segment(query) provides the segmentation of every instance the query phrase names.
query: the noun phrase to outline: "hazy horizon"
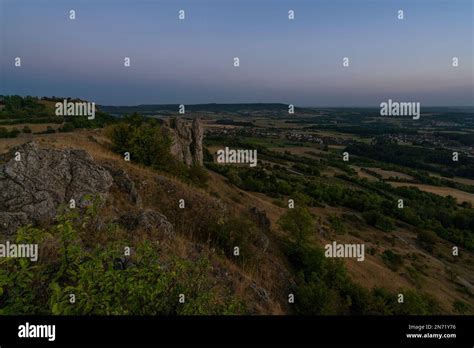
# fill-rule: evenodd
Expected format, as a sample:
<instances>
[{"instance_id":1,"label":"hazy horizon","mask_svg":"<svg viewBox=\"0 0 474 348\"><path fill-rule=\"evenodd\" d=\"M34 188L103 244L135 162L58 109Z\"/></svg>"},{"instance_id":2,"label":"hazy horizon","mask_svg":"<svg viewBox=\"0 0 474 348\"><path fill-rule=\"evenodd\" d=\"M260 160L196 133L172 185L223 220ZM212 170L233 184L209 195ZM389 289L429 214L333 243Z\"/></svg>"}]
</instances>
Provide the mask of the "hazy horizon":
<instances>
[{"instance_id":1,"label":"hazy horizon","mask_svg":"<svg viewBox=\"0 0 474 348\"><path fill-rule=\"evenodd\" d=\"M375 107L389 99L407 102L420 102L422 107L472 107L474 98L472 1L468 0L390 0L382 2L371 0L300 1L234 0L133 1L127 0L110 1L0 0L0 80L0 94L12 94L42 96L63 95L90 100L100 105L126 106L150 104L195 104L282 103L305 107ZM13 67L14 57L22 57L22 68ZM342 68L342 57L350 57L350 67ZM178 12L181 8L186 11L186 20L178 20ZM123 67L123 57L131 57L131 67ZM396 19L399 8L405 11L405 20ZM451 67L452 57L459 57L459 67ZM76 10L76 20L69 20L69 9ZM240 57L240 68L233 67L233 57ZM295 10L295 20L288 20L289 9Z\"/></svg>"},{"instance_id":2,"label":"hazy horizon","mask_svg":"<svg viewBox=\"0 0 474 348\"><path fill-rule=\"evenodd\" d=\"M278 102L264 102L266 101L258 102L227 102L223 101L218 103L212 102L201 102L184 104L185 106L206 105L235 105L258 104L279 104L287 106L289 105L288 103ZM364 109L370 108L379 109L379 106L369 105L347 105L343 106L333 105L293 105L297 108L331 108ZM182 104L179 103L162 102L158 103L150 103L128 104L109 104L95 103L99 106L114 107L128 107L151 106L162 106L173 105L177 106ZM465 109L474 108L474 104L469 105L422 105L423 108L442 108ZM31 95L24 94L20 97L25 97L29 96L40 99L45 98L55 98L60 100L65 98L78 99L89 101L89 100L74 96L53 96ZM6 94L4 95L0 94L0 95L5 96L20 95L18 94Z\"/></svg>"},{"instance_id":3,"label":"hazy horizon","mask_svg":"<svg viewBox=\"0 0 474 348\"><path fill-rule=\"evenodd\" d=\"M201 102L199 103L194 103L184 104L185 106L202 105L228 105L235 104L239 105L252 104L277 104L288 105L290 104L279 102L242 102L238 103L228 102L221 102L217 103L209 102ZM351 105L346 106L330 105L294 105L295 107L306 108L370 108L379 109L379 106L369 105L357 105L359 106ZM130 107L154 105L181 105L177 103L168 103L151 103L129 104L98 104L99 106L122 107ZM423 108L462 108L460 109L469 108L474 108L474 104L469 105L458 105L460 106L452 105L424 105Z\"/></svg>"}]
</instances>

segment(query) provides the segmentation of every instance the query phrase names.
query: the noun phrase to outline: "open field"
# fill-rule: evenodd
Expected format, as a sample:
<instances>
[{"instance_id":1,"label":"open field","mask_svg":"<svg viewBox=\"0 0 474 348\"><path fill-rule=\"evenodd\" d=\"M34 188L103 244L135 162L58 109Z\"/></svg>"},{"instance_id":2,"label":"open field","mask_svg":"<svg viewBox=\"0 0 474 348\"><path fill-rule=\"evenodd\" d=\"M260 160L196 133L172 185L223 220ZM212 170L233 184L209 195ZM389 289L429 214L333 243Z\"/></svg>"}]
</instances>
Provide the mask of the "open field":
<instances>
[{"instance_id":1,"label":"open field","mask_svg":"<svg viewBox=\"0 0 474 348\"><path fill-rule=\"evenodd\" d=\"M381 175L384 180L387 180L391 178L396 178L410 180L415 179L411 176L400 172L394 171L386 170L379 168L367 167L367 169Z\"/></svg>"},{"instance_id":2,"label":"open field","mask_svg":"<svg viewBox=\"0 0 474 348\"><path fill-rule=\"evenodd\" d=\"M474 194L462 191L452 188L448 187L444 187L434 186L422 184L406 183L394 182L389 182L392 186L397 187L415 187L421 190L445 197L450 196L456 199L460 203L464 202L468 202L474 205Z\"/></svg>"},{"instance_id":3,"label":"open field","mask_svg":"<svg viewBox=\"0 0 474 348\"><path fill-rule=\"evenodd\" d=\"M301 146L295 147L289 146L287 147L269 147L272 151L284 153L285 152L290 152L288 153L299 155L314 156L318 157L317 154L323 155L327 154L327 151L325 151L318 149L314 147Z\"/></svg>"},{"instance_id":4,"label":"open field","mask_svg":"<svg viewBox=\"0 0 474 348\"><path fill-rule=\"evenodd\" d=\"M362 178L364 178L370 181L378 181L378 178L362 170L362 168L357 166L350 166L355 170L356 170L358 176Z\"/></svg>"},{"instance_id":5,"label":"open field","mask_svg":"<svg viewBox=\"0 0 474 348\"><path fill-rule=\"evenodd\" d=\"M439 178L443 178L443 179L459 183L463 184L468 185L474 186L474 179L463 178L459 177L451 178L441 177L440 175L432 174L431 175L436 177Z\"/></svg>"}]
</instances>

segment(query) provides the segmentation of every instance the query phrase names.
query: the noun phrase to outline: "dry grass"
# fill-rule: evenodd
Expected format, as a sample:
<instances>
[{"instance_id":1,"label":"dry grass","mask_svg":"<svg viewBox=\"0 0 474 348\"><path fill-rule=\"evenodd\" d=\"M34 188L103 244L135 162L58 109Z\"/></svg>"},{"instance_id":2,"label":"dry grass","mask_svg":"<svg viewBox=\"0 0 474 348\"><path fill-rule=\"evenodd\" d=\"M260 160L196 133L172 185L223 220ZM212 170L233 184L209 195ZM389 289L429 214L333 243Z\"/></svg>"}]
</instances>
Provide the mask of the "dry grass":
<instances>
[{"instance_id":1,"label":"dry grass","mask_svg":"<svg viewBox=\"0 0 474 348\"><path fill-rule=\"evenodd\" d=\"M52 123L31 124L28 124L24 123L26 124L5 125L0 125L0 127L3 127L9 130L11 130L15 128L21 131L23 127L28 126L34 133L46 131L49 127L56 130L62 126L62 124Z\"/></svg>"},{"instance_id":2,"label":"dry grass","mask_svg":"<svg viewBox=\"0 0 474 348\"><path fill-rule=\"evenodd\" d=\"M143 205L169 215L181 232L173 242L164 241L163 248L164 257L176 257L192 259L201 255L209 258L214 268L214 279L220 282L222 286L231 289L232 293L251 305L252 312L264 314L283 314L289 312L286 290L293 277L277 241L285 234L277 226L278 219L287 210L272 204L273 200L263 194L243 191L230 184L224 176L210 172L210 186L205 190L191 187L168 175L123 160L121 156L110 151L103 130L85 130L68 133L22 136L16 139L0 139L0 152L6 152L9 148L34 139L42 146L57 148L80 148L86 150L98 163L108 163L126 171L135 183L143 201ZM363 263L355 260L344 260L351 278L362 286L370 288L380 286L395 291L401 288L414 288L418 287L409 278L404 267L396 272L389 270L381 259L381 253L388 248L404 256L405 265L411 265L410 255L416 254L427 275L421 275L422 290L431 294L438 300L446 313L452 313L452 301L459 299L472 304L473 300L458 290L460 286L451 281L445 271L448 267L465 280L474 285L472 269L473 254L462 251L463 262L449 259L451 244L441 240L436 243L435 256L420 249L416 242L416 233L408 228L399 228L395 233L385 233L370 227L365 227L357 230L357 237L351 234L338 235L332 232L327 236L323 236L315 229L314 239L323 245L336 240L340 243L364 243L366 247L366 259ZM186 228L208 215L217 201L224 203L231 214L242 214L254 207L265 211L272 224L272 230L269 235L270 245L267 251L261 255L257 264L251 267L243 268L217 253L205 243L198 242L186 233ZM119 192L111 190L112 203L101 212L103 219L111 218L119 212L135 209ZM450 188L400 183L390 183L395 186L415 186L427 191L442 195L449 195L474 202L474 195ZM340 207L319 207L310 209L316 218L317 224L329 230L328 216L354 212ZM250 286L253 282L265 289L271 298L266 301L261 300ZM174 208L180 198L184 198L191 211L186 215ZM134 238L155 240L156 236L138 232ZM367 250L370 246L377 249L375 255L369 255ZM157 177L163 178L165 185L157 185ZM330 169L326 174L334 175L337 171ZM386 171L385 175L402 174ZM97 242L106 237L97 236ZM438 253L445 255L442 260Z\"/></svg>"},{"instance_id":3,"label":"dry grass","mask_svg":"<svg viewBox=\"0 0 474 348\"><path fill-rule=\"evenodd\" d=\"M369 181L378 181L378 178L375 177L369 174L362 170L362 168L357 166L349 166L355 170L360 178L364 178L368 180Z\"/></svg>"},{"instance_id":4,"label":"dry grass","mask_svg":"<svg viewBox=\"0 0 474 348\"><path fill-rule=\"evenodd\" d=\"M368 167L367 169L372 171L382 176L383 179L386 180L392 178L396 178L408 180L413 180L415 179L411 176L400 172L395 171L385 170L380 168Z\"/></svg>"},{"instance_id":5,"label":"dry grass","mask_svg":"<svg viewBox=\"0 0 474 348\"><path fill-rule=\"evenodd\" d=\"M397 187L407 186L410 187L416 187L423 191L428 192L445 197L450 196L456 199L458 203L467 202L474 204L474 194L458 190L453 188L447 187L443 187L427 185L423 184L405 183L393 182L389 182L392 186Z\"/></svg>"},{"instance_id":6,"label":"dry grass","mask_svg":"<svg viewBox=\"0 0 474 348\"><path fill-rule=\"evenodd\" d=\"M435 174L431 173L430 175L438 178L442 178L442 179L463 184L468 185L474 186L474 180L472 179L458 177L450 178L443 177L437 174Z\"/></svg>"}]
</instances>

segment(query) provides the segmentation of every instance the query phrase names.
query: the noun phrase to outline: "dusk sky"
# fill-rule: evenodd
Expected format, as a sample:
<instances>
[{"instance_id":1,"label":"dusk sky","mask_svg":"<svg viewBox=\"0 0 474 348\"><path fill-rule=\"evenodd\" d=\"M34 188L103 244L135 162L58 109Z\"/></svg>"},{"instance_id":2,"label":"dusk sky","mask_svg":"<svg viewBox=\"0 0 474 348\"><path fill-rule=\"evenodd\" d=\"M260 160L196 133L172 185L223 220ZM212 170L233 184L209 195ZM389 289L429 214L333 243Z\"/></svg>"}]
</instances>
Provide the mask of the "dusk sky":
<instances>
[{"instance_id":1,"label":"dusk sky","mask_svg":"<svg viewBox=\"0 0 474 348\"><path fill-rule=\"evenodd\" d=\"M306 106L378 106L383 100L416 101L428 106L461 106L474 105L473 0L186 0L0 0L0 94L80 97L100 104L119 105L174 103L180 104L278 102ZM350 57L350 68L342 68L342 57ZM178 20L178 12L181 8L186 11L186 20ZM131 68L123 67L124 57L131 57ZM399 8L405 11L405 20L396 19ZM21 69L14 66L14 57L21 57ZM233 57L240 57L240 68L233 67ZM459 67L452 68L452 57L459 57ZM76 10L76 20L69 20L70 9ZM288 20L289 9L295 10L295 20Z\"/></svg>"}]
</instances>

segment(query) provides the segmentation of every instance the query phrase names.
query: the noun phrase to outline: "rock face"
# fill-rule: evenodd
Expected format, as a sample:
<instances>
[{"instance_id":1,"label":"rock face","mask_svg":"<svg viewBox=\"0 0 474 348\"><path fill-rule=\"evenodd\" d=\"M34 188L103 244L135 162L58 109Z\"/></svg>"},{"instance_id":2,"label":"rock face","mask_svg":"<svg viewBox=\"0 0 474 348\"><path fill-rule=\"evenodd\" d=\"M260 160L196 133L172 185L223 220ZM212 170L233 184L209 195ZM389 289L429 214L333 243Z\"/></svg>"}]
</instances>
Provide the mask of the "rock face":
<instances>
[{"instance_id":1,"label":"rock face","mask_svg":"<svg viewBox=\"0 0 474 348\"><path fill-rule=\"evenodd\" d=\"M98 165L85 150L63 150L39 148L36 143L30 142L14 149L8 153L0 156L0 236L11 235L20 227L29 223L37 224L44 222L48 223L54 221L60 206L69 204L70 200L74 199L76 203L76 208L82 208L90 204L87 196L98 196L105 202L113 185L126 195L128 202L139 208L138 212L130 211L119 217L118 222L130 231L140 229L148 232L156 231L169 238L174 238L174 228L165 216L151 209L142 209L142 201L135 184L124 170L117 168L111 164ZM99 230L104 223L99 215L95 229Z\"/></svg>"},{"instance_id":2,"label":"rock face","mask_svg":"<svg viewBox=\"0 0 474 348\"><path fill-rule=\"evenodd\" d=\"M256 223L264 232L270 232L271 222L267 216L265 211L261 210L256 207L254 207L249 210L252 218ZM268 249L270 243L269 239L265 233L261 232L258 236L256 245L264 252Z\"/></svg>"},{"instance_id":3,"label":"rock face","mask_svg":"<svg viewBox=\"0 0 474 348\"><path fill-rule=\"evenodd\" d=\"M267 216L265 211L263 210L258 209L257 207L254 207L250 209L250 211L251 215L259 227L266 231L270 230L271 225L271 221L270 220Z\"/></svg>"},{"instance_id":4,"label":"rock face","mask_svg":"<svg viewBox=\"0 0 474 348\"><path fill-rule=\"evenodd\" d=\"M22 212L18 213L0 212L0 236L2 232L8 235L12 234L20 227L29 223L27 214Z\"/></svg>"},{"instance_id":5,"label":"rock face","mask_svg":"<svg viewBox=\"0 0 474 348\"><path fill-rule=\"evenodd\" d=\"M171 120L170 120L166 128L165 128L172 140L171 150L171 154L189 166L195 164L202 165L203 161L203 147L202 143L204 131L202 123L199 118L194 118L191 128L180 118L176 118Z\"/></svg>"},{"instance_id":6,"label":"rock face","mask_svg":"<svg viewBox=\"0 0 474 348\"><path fill-rule=\"evenodd\" d=\"M203 145L204 129L202 123L198 117L193 120L191 131L192 138L193 140L191 144L191 151L193 163L201 165L203 164Z\"/></svg>"},{"instance_id":7,"label":"rock face","mask_svg":"<svg viewBox=\"0 0 474 348\"><path fill-rule=\"evenodd\" d=\"M115 167L109 164L102 165L112 176L114 182L120 190L128 194L129 200L136 205L141 207L142 203L142 199L137 190L134 182L130 178L128 174L124 170L115 168Z\"/></svg>"},{"instance_id":8,"label":"rock face","mask_svg":"<svg viewBox=\"0 0 474 348\"><path fill-rule=\"evenodd\" d=\"M70 150L40 149L35 142L30 142L14 149L0 158L0 231L9 234L14 233L19 226L28 223L37 223L53 220L57 213L58 207L63 204L68 204L71 199L76 200L76 207L84 207L89 203L85 195L92 195L105 199L113 180L109 172L97 164L85 150ZM17 162L16 155L21 156Z\"/></svg>"},{"instance_id":9,"label":"rock face","mask_svg":"<svg viewBox=\"0 0 474 348\"><path fill-rule=\"evenodd\" d=\"M138 213L129 212L121 216L119 220L120 224L125 227L129 230L133 230L140 229L149 232L153 231L157 231L161 234L171 239L175 237L173 236L175 235L173 226L164 215L153 210L149 209L139 211Z\"/></svg>"},{"instance_id":10,"label":"rock face","mask_svg":"<svg viewBox=\"0 0 474 348\"><path fill-rule=\"evenodd\" d=\"M255 291L255 292L260 300L264 301L268 301L270 298L268 291L263 288L258 286L255 282L256 281L252 281L251 285L250 283L250 288Z\"/></svg>"}]
</instances>

